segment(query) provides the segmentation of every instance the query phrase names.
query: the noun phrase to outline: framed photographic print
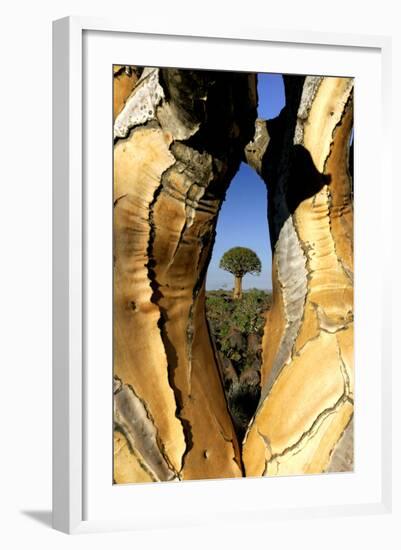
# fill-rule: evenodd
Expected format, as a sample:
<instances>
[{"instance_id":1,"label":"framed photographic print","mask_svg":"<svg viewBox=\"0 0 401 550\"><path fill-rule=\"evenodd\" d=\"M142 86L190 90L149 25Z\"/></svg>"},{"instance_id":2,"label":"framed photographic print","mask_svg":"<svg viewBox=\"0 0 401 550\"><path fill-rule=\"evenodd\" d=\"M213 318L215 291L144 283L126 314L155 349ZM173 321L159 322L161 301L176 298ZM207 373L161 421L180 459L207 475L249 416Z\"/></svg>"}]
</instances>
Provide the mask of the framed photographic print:
<instances>
[{"instance_id":1,"label":"framed photographic print","mask_svg":"<svg viewBox=\"0 0 401 550\"><path fill-rule=\"evenodd\" d=\"M390 180L387 143L390 40L383 38L249 30L212 32L150 29L84 18L69 18L54 22L54 489L54 527L69 532L192 524L225 519L234 513L244 519L378 513L388 511L391 480L388 432L390 364L382 292L385 276L371 251L379 247L388 222L381 206Z\"/></svg>"}]
</instances>

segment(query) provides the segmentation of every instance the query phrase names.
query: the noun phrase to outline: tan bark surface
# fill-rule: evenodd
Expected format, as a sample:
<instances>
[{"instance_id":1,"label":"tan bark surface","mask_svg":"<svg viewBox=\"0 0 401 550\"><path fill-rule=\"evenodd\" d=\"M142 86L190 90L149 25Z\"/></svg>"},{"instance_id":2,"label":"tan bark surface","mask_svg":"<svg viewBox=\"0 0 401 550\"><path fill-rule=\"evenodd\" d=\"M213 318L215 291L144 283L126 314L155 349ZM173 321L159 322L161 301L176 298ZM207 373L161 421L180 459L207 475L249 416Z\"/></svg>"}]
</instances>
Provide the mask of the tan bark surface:
<instances>
[{"instance_id":1,"label":"tan bark surface","mask_svg":"<svg viewBox=\"0 0 401 550\"><path fill-rule=\"evenodd\" d=\"M241 299L242 295L242 277L236 276L235 277L235 282L233 294L233 298L236 299Z\"/></svg>"},{"instance_id":2,"label":"tan bark surface","mask_svg":"<svg viewBox=\"0 0 401 550\"><path fill-rule=\"evenodd\" d=\"M126 101L131 94L138 80L138 76L134 68L127 66L114 65L113 72L113 115L114 121L124 106Z\"/></svg>"},{"instance_id":3,"label":"tan bark surface","mask_svg":"<svg viewBox=\"0 0 401 550\"><path fill-rule=\"evenodd\" d=\"M274 121L256 121L256 75L146 68L140 72L114 69L115 96L114 203L114 342L115 414L114 475L115 483L328 472L348 464L352 458L351 422L353 411L353 253L351 181L348 172L349 138L352 126L352 79L325 77L287 77L286 82L287 106ZM221 367L210 335L205 313L205 279L214 241L217 218L226 191L244 155L269 186L269 221L273 252L273 300L263 339L262 389L260 403L242 444L236 438L220 379Z\"/></svg>"},{"instance_id":4,"label":"tan bark surface","mask_svg":"<svg viewBox=\"0 0 401 550\"><path fill-rule=\"evenodd\" d=\"M163 79L165 88L161 87L158 69L146 69L116 118L114 164L114 339L115 410L116 438L114 465L114 478L117 483L140 481L147 477L157 480L182 479L198 479L242 476L240 452L225 398L205 315L204 280L213 242L218 210L227 187L238 168L243 147L252 134L255 111L255 80L245 75L222 75L216 80L214 74L167 70ZM203 106L199 117L193 111L194 88ZM234 96L225 111L220 108L221 97ZM244 101L249 107L248 113L241 107Z\"/></svg>"},{"instance_id":5,"label":"tan bark surface","mask_svg":"<svg viewBox=\"0 0 401 550\"><path fill-rule=\"evenodd\" d=\"M353 320L352 210L350 178L347 172L349 139L352 123L352 79L307 77L300 90L288 90L289 94L298 92L299 103L292 113L287 108L285 132L277 137L277 130L273 126L266 157L275 139L280 141L280 155L267 160L272 164L265 174L259 166L272 191L271 227L276 231L273 266L273 305L266 326L263 343L262 395L257 412L246 436L242 454L247 476L317 473L327 470L334 449L351 419L353 412Z\"/></svg>"}]
</instances>

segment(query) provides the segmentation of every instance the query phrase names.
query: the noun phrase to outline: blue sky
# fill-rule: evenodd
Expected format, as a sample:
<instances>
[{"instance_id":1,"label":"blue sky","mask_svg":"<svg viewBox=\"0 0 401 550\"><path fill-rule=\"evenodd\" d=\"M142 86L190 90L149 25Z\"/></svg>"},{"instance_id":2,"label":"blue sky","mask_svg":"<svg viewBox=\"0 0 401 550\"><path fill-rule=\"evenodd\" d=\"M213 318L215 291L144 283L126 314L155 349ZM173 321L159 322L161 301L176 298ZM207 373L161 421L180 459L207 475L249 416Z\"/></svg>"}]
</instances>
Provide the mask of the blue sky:
<instances>
[{"instance_id":1,"label":"blue sky","mask_svg":"<svg viewBox=\"0 0 401 550\"><path fill-rule=\"evenodd\" d=\"M208 271L206 286L208 290L224 288L231 289L233 285L233 276L218 267L221 256L229 249L235 246L243 246L253 249L259 257L262 263L262 273L258 276L246 275L243 280L243 289L256 288L271 289L271 256L267 217L267 193L265 185L256 173L243 162L238 172L231 183L224 202L221 209L217 225L217 234L212 256ZM277 116L285 103L282 76L275 74L258 74L258 93L259 99L258 116L265 119Z\"/></svg>"}]
</instances>

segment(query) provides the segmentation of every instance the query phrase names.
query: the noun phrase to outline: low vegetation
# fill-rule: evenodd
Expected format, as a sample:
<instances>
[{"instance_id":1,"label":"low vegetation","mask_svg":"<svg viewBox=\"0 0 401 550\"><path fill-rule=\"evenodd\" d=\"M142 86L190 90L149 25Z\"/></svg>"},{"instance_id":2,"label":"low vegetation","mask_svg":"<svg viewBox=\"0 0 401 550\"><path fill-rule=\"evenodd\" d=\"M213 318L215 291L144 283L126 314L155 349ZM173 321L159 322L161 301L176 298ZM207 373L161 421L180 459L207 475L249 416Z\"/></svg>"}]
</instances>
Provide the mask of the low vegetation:
<instances>
[{"instance_id":1,"label":"low vegetation","mask_svg":"<svg viewBox=\"0 0 401 550\"><path fill-rule=\"evenodd\" d=\"M256 409L260 395L261 344L265 322L265 316L271 305L271 293L257 289L252 289L244 292L241 299L234 299L231 292L220 290L207 292L206 303L206 308L211 334L218 354L225 391L229 408L238 436L242 439L248 424Z\"/></svg>"}]
</instances>

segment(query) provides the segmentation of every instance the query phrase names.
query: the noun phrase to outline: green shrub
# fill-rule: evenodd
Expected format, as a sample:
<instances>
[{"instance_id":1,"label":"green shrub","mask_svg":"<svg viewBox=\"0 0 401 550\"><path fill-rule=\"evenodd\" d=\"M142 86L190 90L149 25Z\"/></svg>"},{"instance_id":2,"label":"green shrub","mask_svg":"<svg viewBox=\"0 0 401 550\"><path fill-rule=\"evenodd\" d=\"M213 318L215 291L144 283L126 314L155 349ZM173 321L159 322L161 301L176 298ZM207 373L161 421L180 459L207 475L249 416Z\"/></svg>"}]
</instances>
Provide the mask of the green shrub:
<instances>
[{"instance_id":1,"label":"green shrub","mask_svg":"<svg viewBox=\"0 0 401 550\"><path fill-rule=\"evenodd\" d=\"M265 313L271 306L271 294L262 290L252 289L244 292L241 299L233 299L232 294L224 290L210 291L206 293L206 309L209 326L221 360L223 380L228 406L238 438L242 440L249 422L255 411L259 400L260 390L261 343L265 321Z\"/></svg>"},{"instance_id":2,"label":"green shrub","mask_svg":"<svg viewBox=\"0 0 401 550\"><path fill-rule=\"evenodd\" d=\"M223 291L211 291L206 294L206 308L208 321L218 349L222 352L224 356L232 361L238 373L245 368L255 364L255 352L249 353L247 346L247 342L249 334L255 334L261 339L263 332L265 320L264 312L270 308L271 302L271 294L260 289L252 289L244 292L241 300L233 300L230 293Z\"/></svg>"}]
</instances>

